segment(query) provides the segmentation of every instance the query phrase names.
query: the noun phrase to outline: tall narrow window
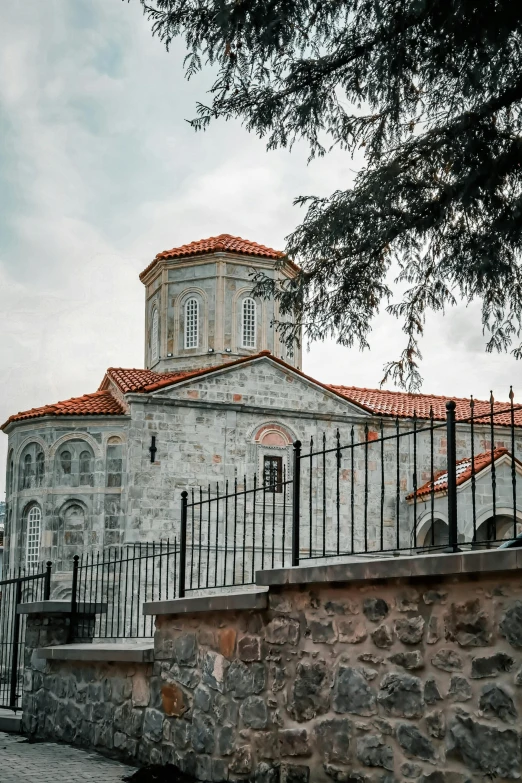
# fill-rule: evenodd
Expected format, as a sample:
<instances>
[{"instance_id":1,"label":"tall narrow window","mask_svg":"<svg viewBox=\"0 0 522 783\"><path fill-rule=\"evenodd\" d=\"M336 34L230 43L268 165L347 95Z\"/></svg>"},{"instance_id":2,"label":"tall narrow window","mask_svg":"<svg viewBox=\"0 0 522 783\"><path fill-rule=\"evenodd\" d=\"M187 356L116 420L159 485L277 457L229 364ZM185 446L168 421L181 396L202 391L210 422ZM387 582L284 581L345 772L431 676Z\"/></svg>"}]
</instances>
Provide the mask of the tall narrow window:
<instances>
[{"instance_id":1,"label":"tall narrow window","mask_svg":"<svg viewBox=\"0 0 522 783\"><path fill-rule=\"evenodd\" d=\"M244 299L242 307L242 347L247 348L256 348L256 303L252 298L248 297Z\"/></svg>"},{"instance_id":2,"label":"tall narrow window","mask_svg":"<svg viewBox=\"0 0 522 783\"><path fill-rule=\"evenodd\" d=\"M93 486L94 482L93 482L92 459L90 452L85 450L80 453L79 460L79 480L80 486Z\"/></svg>"},{"instance_id":3,"label":"tall narrow window","mask_svg":"<svg viewBox=\"0 0 522 783\"><path fill-rule=\"evenodd\" d=\"M14 463L12 451L9 458L8 467L8 478L7 482L8 490L8 494L12 494L14 487Z\"/></svg>"},{"instance_id":4,"label":"tall narrow window","mask_svg":"<svg viewBox=\"0 0 522 783\"><path fill-rule=\"evenodd\" d=\"M24 458L23 470L23 474L22 489L31 488L31 483L33 471L32 466L32 458L31 454L26 454Z\"/></svg>"},{"instance_id":5,"label":"tall narrow window","mask_svg":"<svg viewBox=\"0 0 522 783\"><path fill-rule=\"evenodd\" d=\"M61 452L60 457L60 464L63 475L70 475L72 470L72 455L70 451L66 450Z\"/></svg>"},{"instance_id":6,"label":"tall narrow window","mask_svg":"<svg viewBox=\"0 0 522 783\"><path fill-rule=\"evenodd\" d=\"M28 568L36 566L39 560L39 556L41 529L41 511L39 506L33 504L28 511L26 519L26 532L25 563Z\"/></svg>"},{"instance_id":7,"label":"tall narrow window","mask_svg":"<svg viewBox=\"0 0 522 783\"><path fill-rule=\"evenodd\" d=\"M121 443L116 440L107 446L107 487L122 487L123 452L123 448Z\"/></svg>"},{"instance_id":8,"label":"tall narrow window","mask_svg":"<svg viewBox=\"0 0 522 783\"><path fill-rule=\"evenodd\" d=\"M199 343L199 336L198 332L199 320L199 305L197 299L191 298L187 300L185 307L185 349L197 348Z\"/></svg>"},{"instance_id":9,"label":"tall narrow window","mask_svg":"<svg viewBox=\"0 0 522 783\"><path fill-rule=\"evenodd\" d=\"M152 362L157 361L159 353L159 347L158 343L159 337L159 320L158 311L156 306L153 311L152 318L151 341L151 358Z\"/></svg>"},{"instance_id":10,"label":"tall narrow window","mask_svg":"<svg viewBox=\"0 0 522 783\"><path fill-rule=\"evenodd\" d=\"M283 472L282 457L276 456L264 456L263 475L264 485L267 491L277 493L282 493L282 484Z\"/></svg>"},{"instance_id":11,"label":"tall narrow window","mask_svg":"<svg viewBox=\"0 0 522 783\"><path fill-rule=\"evenodd\" d=\"M44 482L44 475L45 463L43 451L39 451L36 456L36 487L42 487Z\"/></svg>"}]
</instances>

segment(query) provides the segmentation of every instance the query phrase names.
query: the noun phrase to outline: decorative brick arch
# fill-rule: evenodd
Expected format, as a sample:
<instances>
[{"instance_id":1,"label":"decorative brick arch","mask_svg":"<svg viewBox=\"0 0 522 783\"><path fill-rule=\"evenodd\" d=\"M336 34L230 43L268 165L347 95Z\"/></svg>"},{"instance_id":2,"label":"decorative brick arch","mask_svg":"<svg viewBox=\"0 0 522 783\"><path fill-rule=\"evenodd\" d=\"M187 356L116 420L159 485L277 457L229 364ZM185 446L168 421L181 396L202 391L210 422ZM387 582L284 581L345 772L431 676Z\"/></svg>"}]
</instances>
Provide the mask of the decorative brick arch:
<instances>
[{"instance_id":1,"label":"decorative brick arch","mask_svg":"<svg viewBox=\"0 0 522 783\"><path fill-rule=\"evenodd\" d=\"M253 434L253 443L267 447L285 448L291 445L296 439L296 435L285 426L275 422L269 422L257 427Z\"/></svg>"}]
</instances>

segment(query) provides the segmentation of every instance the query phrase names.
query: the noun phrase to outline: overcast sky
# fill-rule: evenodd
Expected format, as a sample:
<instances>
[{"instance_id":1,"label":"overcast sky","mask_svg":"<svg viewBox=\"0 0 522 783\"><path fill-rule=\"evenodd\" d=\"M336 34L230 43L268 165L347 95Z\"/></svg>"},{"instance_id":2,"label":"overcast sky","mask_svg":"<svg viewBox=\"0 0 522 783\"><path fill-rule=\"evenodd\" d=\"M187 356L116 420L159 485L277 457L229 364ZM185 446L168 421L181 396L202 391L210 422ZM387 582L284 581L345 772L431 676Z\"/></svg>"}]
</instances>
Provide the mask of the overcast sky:
<instances>
[{"instance_id":1,"label":"overcast sky","mask_svg":"<svg viewBox=\"0 0 522 783\"><path fill-rule=\"evenodd\" d=\"M337 153L308 165L306 148L266 153L263 141L247 134L238 123L216 123L204 134L195 134L184 120L194 116L196 100L203 99L210 82L208 74L186 83L182 68L184 52L181 42L168 53L152 35L137 0L26 0L0 4L0 364L3 374L0 416L2 423L11 413L96 390L107 366L143 366L143 288L137 276L158 251L219 233L233 233L276 248L284 248L284 238L301 218L301 211L292 205L294 196L305 194L325 195L352 182L354 165L346 154ZM498 399L506 399L510 382L522 397L521 366L510 357L486 355L477 310L460 307L443 317L431 318L423 345L424 392L485 397L493 387ZM397 357L404 343L399 326L384 314L374 324L370 353L344 349L332 343L312 345L304 358L304 370L324 381L371 387L378 386L385 360ZM0 434L0 499L3 495L7 437Z\"/></svg>"}]
</instances>

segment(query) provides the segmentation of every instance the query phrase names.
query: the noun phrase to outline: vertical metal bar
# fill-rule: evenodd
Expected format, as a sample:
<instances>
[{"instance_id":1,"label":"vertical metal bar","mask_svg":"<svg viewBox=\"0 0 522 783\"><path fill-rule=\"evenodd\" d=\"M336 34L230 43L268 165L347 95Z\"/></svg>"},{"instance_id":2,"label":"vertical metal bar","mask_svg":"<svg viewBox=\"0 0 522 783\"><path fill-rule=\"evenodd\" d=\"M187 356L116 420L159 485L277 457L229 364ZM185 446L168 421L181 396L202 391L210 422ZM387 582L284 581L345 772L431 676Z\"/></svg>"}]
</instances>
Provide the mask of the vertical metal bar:
<instances>
[{"instance_id":1,"label":"vertical metal bar","mask_svg":"<svg viewBox=\"0 0 522 783\"><path fill-rule=\"evenodd\" d=\"M129 562L128 549L127 551L125 561L125 588L123 604L123 634L126 636L128 632L127 625L127 613L128 591ZM155 554L154 541L153 544L153 554L152 558L153 570L155 565ZM153 572L153 584L154 582L154 570Z\"/></svg>"},{"instance_id":2,"label":"vertical metal bar","mask_svg":"<svg viewBox=\"0 0 522 783\"><path fill-rule=\"evenodd\" d=\"M496 522L496 476L495 455L494 432L494 398L491 390L490 397L490 421L491 453L491 470L492 490L493 510L493 514L491 522L491 534L488 533L488 539L495 541L497 537Z\"/></svg>"},{"instance_id":3,"label":"vertical metal bar","mask_svg":"<svg viewBox=\"0 0 522 783\"><path fill-rule=\"evenodd\" d=\"M282 531L282 541L281 564L282 568L285 564L285 548L286 526L286 508L287 486L287 480L286 467L284 464L283 469L283 508Z\"/></svg>"},{"instance_id":4,"label":"vertical metal bar","mask_svg":"<svg viewBox=\"0 0 522 783\"><path fill-rule=\"evenodd\" d=\"M72 585L71 592L71 612L68 633L68 640L70 644L74 638L74 627L76 622L77 610L77 600L78 578L78 572L79 556L75 555L73 559Z\"/></svg>"},{"instance_id":5,"label":"vertical metal bar","mask_svg":"<svg viewBox=\"0 0 522 783\"><path fill-rule=\"evenodd\" d=\"M17 706L17 690L19 674L19 660L21 617L17 610L19 605L22 601L22 580L18 579L16 584L14 610L13 627L11 664L10 683L10 702L9 706L14 710Z\"/></svg>"},{"instance_id":6,"label":"vertical metal bar","mask_svg":"<svg viewBox=\"0 0 522 783\"><path fill-rule=\"evenodd\" d=\"M185 577L186 555L187 514L187 500L188 494L185 489L181 494L181 514L180 537L179 579L178 596L182 599L185 595Z\"/></svg>"},{"instance_id":7,"label":"vertical metal bar","mask_svg":"<svg viewBox=\"0 0 522 783\"><path fill-rule=\"evenodd\" d=\"M456 475L456 437L455 414L456 403L451 400L446 403L447 445L447 474L448 496L448 517L449 539L449 547L450 551L455 552L459 551L458 544L457 492Z\"/></svg>"},{"instance_id":8,"label":"vertical metal bar","mask_svg":"<svg viewBox=\"0 0 522 783\"><path fill-rule=\"evenodd\" d=\"M323 511L322 515L323 521L323 558L326 554L326 434L323 432L323 497Z\"/></svg>"},{"instance_id":9,"label":"vertical metal bar","mask_svg":"<svg viewBox=\"0 0 522 783\"><path fill-rule=\"evenodd\" d=\"M339 429L337 427L336 434L336 525L337 529L336 534L336 553L340 554L340 480L341 458L340 435Z\"/></svg>"},{"instance_id":10,"label":"vertical metal bar","mask_svg":"<svg viewBox=\"0 0 522 783\"><path fill-rule=\"evenodd\" d=\"M263 481L262 512L262 521L261 544L261 568L264 569L265 551L265 540L266 518L266 477L263 473Z\"/></svg>"},{"instance_id":11,"label":"vertical metal bar","mask_svg":"<svg viewBox=\"0 0 522 783\"><path fill-rule=\"evenodd\" d=\"M368 477L368 445L369 431L368 424L366 421L364 429L364 436L365 440L364 445L364 551L368 552Z\"/></svg>"},{"instance_id":12,"label":"vertical metal bar","mask_svg":"<svg viewBox=\"0 0 522 783\"><path fill-rule=\"evenodd\" d=\"M517 534L517 511L516 488L516 473L515 450L515 426L514 403L514 395L512 386L510 386L510 391L509 395L510 401L510 423L511 445L511 467L512 489L513 519L513 538L516 538Z\"/></svg>"},{"instance_id":13,"label":"vertical metal bar","mask_svg":"<svg viewBox=\"0 0 522 783\"><path fill-rule=\"evenodd\" d=\"M225 483L225 507L224 511L225 517L225 527L224 536L225 540L224 545L224 585L227 585L227 567L228 545L228 510L229 488L228 478Z\"/></svg>"},{"instance_id":14,"label":"vertical metal bar","mask_svg":"<svg viewBox=\"0 0 522 783\"><path fill-rule=\"evenodd\" d=\"M193 586L194 557L195 535L194 500L194 491L195 490L191 489L191 548L190 577L190 590Z\"/></svg>"},{"instance_id":15,"label":"vertical metal bar","mask_svg":"<svg viewBox=\"0 0 522 783\"><path fill-rule=\"evenodd\" d=\"M299 565L300 549L300 509L301 457L301 443L298 439L293 445L294 450L293 469L293 496L292 519L292 566L295 567Z\"/></svg>"},{"instance_id":16,"label":"vertical metal bar","mask_svg":"<svg viewBox=\"0 0 522 783\"><path fill-rule=\"evenodd\" d=\"M149 560L148 553L148 541L145 544L145 590L146 600L148 600L148 564ZM145 627L146 618L144 615L144 631Z\"/></svg>"},{"instance_id":17,"label":"vertical metal bar","mask_svg":"<svg viewBox=\"0 0 522 783\"><path fill-rule=\"evenodd\" d=\"M355 527L354 510L354 441L354 427L352 424L350 434L351 444L350 442L351 450L351 474L350 495L351 517L351 554L355 553L354 552L355 536L354 525Z\"/></svg>"},{"instance_id":18,"label":"vertical metal bar","mask_svg":"<svg viewBox=\"0 0 522 783\"><path fill-rule=\"evenodd\" d=\"M416 410L414 410L413 425L414 426L413 433L413 498L414 520L414 530L413 545L415 549L417 546L417 488L418 484L417 475L417 421Z\"/></svg>"},{"instance_id":19,"label":"vertical metal bar","mask_svg":"<svg viewBox=\"0 0 522 783\"><path fill-rule=\"evenodd\" d=\"M477 531L476 526L476 479L475 456L474 450L475 446L474 441L474 408L475 404L472 394L470 400L470 428L471 450L471 484L472 506L473 536L473 542L476 542L476 535Z\"/></svg>"},{"instance_id":20,"label":"vertical metal bar","mask_svg":"<svg viewBox=\"0 0 522 783\"><path fill-rule=\"evenodd\" d=\"M207 545L206 568L205 585L207 589L209 586L210 554L211 525L211 511L212 507L211 494L211 487L209 482L207 493L208 491L207 518Z\"/></svg>"},{"instance_id":21,"label":"vertical metal bar","mask_svg":"<svg viewBox=\"0 0 522 783\"><path fill-rule=\"evenodd\" d=\"M117 624L117 634L119 638L120 628L121 609L122 597L122 576L123 554L123 546L120 547L118 583L118 601ZM122 633L125 633L124 629Z\"/></svg>"},{"instance_id":22,"label":"vertical metal bar","mask_svg":"<svg viewBox=\"0 0 522 783\"><path fill-rule=\"evenodd\" d=\"M198 558L198 578L197 587L200 588L201 586L201 567L202 553L203 543L202 532L203 520L202 516L203 512L203 491L201 485L199 488L199 535Z\"/></svg>"},{"instance_id":23,"label":"vertical metal bar","mask_svg":"<svg viewBox=\"0 0 522 783\"><path fill-rule=\"evenodd\" d=\"M257 491L257 473L254 473L253 484L253 497L252 520L252 582L256 581L255 580L255 565L256 543L255 531L256 525L256 513Z\"/></svg>"},{"instance_id":24,"label":"vertical metal bar","mask_svg":"<svg viewBox=\"0 0 522 783\"><path fill-rule=\"evenodd\" d=\"M219 484L220 483L216 482L216 522L215 545L215 561L214 572L215 570L214 579L214 586L217 586L218 578L218 563L219 541L219 504L220 500L219 489Z\"/></svg>"},{"instance_id":25,"label":"vertical metal bar","mask_svg":"<svg viewBox=\"0 0 522 783\"><path fill-rule=\"evenodd\" d=\"M247 513L247 479L245 474L244 479L244 497L243 510L244 514L243 523L243 532L242 555L242 584L246 583L245 582L245 572L246 550L246 535Z\"/></svg>"},{"instance_id":26,"label":"vertical metal bar","mask_svg":"<svg viewBox=\"0 0 522 783\"><path fill-rule=\"evenodd\" d=\"M104 554L102 554L101 571L101 579L100 600L100 604L103 604L104 600L104 573L105 559ZM104 616L100 615L99 628L99 635L102 636L102 627L103 617Z\"/></svg>"},{"instance_id":27,"label":"vertical metal bar","mask_svg":"<svg viewBox=\"0 0 522 783\"><path fill-rule=\"evenodd\" d=\"M384 431L383 420L381 417L380 424L380 446L381 468L381 480L380 503L380 550L383 551L384 547L384 512L385 490L385 479L384 456Z\"/></svg>"},{"instance_id":28,"label":"vertical metal bar","mask_svg":"<svg viewBox=\"0 0 522 783\"><path fill-rule=\"evenodd\" d=\"M238 496L237 491L237 475L234 479L234 515L233 538L233 565L232 580L232 584L236 585L236 569L237 547L237 500Z\"/></svg>"},{"instance_id":29,"label":"vertical metal bar","mask_svg":"<svg viewBox=\"0 0 522 783\"><path fill-rule=\"evenodd\" d=\"M430 405L430 509L431 523L430 527L431 533L431 544L434 545L435 541L434 516L435 486L434 488L435 479L434 475L434 414L432 405Z\"/></svg>"},{"instance_id":30,"label":"vertical metal bar","mask_svg":"<svg viewBox=\"0 0 522 783\"><path fill-rule=\"evenodd\" d=\"M165 600L169 600L169 585L170 581L168 573L170 562L170 556L171 552L170 547L170 539L168 536L166 544L167 548L167 552L166 557L167 557L166 566L166 571L167 575L165 589ZM159 599L161 600L162 596L160 594Z\"/></svg>"},{"instance_id":31,"label":"vertical metal bar","mask_svg":"<svg viewBox=\"0 0 522 783\"><path fill-rule=\"evenodd\" d=\"M399 418L396 416L396 548L400 550L400 439Z\"/></svg>"},{"instance_id":32,"label":"vertical metal bar","mask_svg":"<svg viewBox=\"0 0 522 783\"><path fill-rule=\"evenodd\" d=\"M173 597L176 598L177 590L178 587L177 582L177 571L178 555L177 536L174 539L174 558L173 581L173 590L174 594Z\"/></svg>"},{"instance_id":33,"label":"vertical metal bar","mask_svg":"<svg viewBox=\"0 0 522 783\"><path fill-rule=\"evenodd\" d=\"M313 450L314 442L313 435L310 439L309 464L309 557L312 557L313 553Z\"/></svg>"},{"instance_id":34,"label":"vertical metal bar","mask_svg":"<svg viewBox=\"0 0 522 783\"><path fill-rule=\"evenodd\" d=\"M275 473L275 480L273 485L272 498L272 533L271 556L271 568L274 569L275 559L275 514L276 502L277 478L277 470Z\"/></svg>"},{"instance_id":35,"label":"vertical metal bar","mask_svg":"<svg viewBox=\"0 0 522 783\"><path fill-rule=\"evenodd\" d=\"M44 589L44 600L50 600L51 587L52 565L52 561L47 561L46 566L45 580Z\"/></svg>"}]
</instances>

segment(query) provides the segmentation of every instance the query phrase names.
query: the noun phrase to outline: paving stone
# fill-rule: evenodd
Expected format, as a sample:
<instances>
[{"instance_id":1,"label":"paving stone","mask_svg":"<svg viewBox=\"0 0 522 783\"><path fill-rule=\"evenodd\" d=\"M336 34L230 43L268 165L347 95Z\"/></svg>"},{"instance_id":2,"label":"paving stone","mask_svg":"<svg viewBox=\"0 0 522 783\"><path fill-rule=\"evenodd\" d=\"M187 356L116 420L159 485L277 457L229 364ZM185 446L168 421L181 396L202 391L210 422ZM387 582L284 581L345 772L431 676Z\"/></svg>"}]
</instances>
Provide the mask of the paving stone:
<instances>
[{"instance_id":1,"label":"paving stone","mask_svg":"<svg viewBox=\"0 0 522 783\"><path fill-rule=\"evenodd\" d=\"M94 752L48 742L28 743L22 736L0 733L0 778L3 783L54 783L58 780L68 783L73 781L77 783L100 781L104 783L121 783L123 777L133 773L135 768L104 757Z\"/></svg>"}]
</instances>

